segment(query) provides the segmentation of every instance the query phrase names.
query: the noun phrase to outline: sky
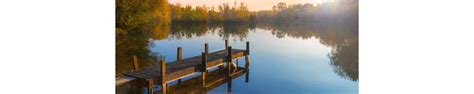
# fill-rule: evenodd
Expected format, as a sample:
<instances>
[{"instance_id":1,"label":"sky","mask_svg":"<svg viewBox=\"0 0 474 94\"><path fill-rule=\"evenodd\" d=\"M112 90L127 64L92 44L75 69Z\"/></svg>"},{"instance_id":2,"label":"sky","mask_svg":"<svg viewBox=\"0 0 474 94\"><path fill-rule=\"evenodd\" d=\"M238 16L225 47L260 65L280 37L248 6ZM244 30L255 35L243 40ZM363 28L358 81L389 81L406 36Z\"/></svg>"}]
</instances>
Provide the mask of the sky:
<instances>
[{"instance_id":1,"label":"sky","mask_svg":"<svg viewBox=\"0 0 474 94\"><path fill-rule=\"evenodd\" d=\"M303 4L307 3L316 4L323 2L330 2L334 0L168 0L168 2L174 4L179 3L183 5L185 5L200 6L205 5L209 7L213 6L216 7L224 3L227 3L232 5L235 2L239 3L241 2L245 3L248 7L250 11L267 10L271 10L273 5L275 5L280 2L283 2L287 4L287 5L296 4Z\"/></svg>"}]
</instances>

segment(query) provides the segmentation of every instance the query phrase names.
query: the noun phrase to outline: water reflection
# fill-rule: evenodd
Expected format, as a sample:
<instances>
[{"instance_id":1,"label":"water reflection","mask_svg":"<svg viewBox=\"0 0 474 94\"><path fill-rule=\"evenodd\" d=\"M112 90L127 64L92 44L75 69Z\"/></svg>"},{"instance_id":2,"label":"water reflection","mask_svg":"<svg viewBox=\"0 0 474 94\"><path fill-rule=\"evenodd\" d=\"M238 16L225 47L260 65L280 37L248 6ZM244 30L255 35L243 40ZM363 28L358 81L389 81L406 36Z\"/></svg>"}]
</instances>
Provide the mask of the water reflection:
<instances>
[{"instance_id":1,"label":"water reflection","mask_svg":"<svg viewBox=\"0 0 474 94\"><path fill-rule=\"evenodd\" d=\"M250 32L254 32L258 28L271 32L272 35L279 38L289 37L294 38L308 39L315 38L320 41L313 41L319 43L331 48L331 52L326 55L329 59L329 64L337 75L342 78L357 82L358 80L358 27L357 23L288 23L279 24L267 23L240 23L214 24L192 23L175 23L170 25L158 25L154 27L154 30L147 32L139 32L121 33L119 29L116 32L116 75L120 76L122 72L126 72L132 70L131 56L136 55L139 59L140 67L147 66L156 62L161 58L160 54L150 51L150 48L152 48L151 41L156 40L182 40L205 36L210 33L217 35L223 40L225 39L234 38L234 40L243 41L248 37ZM196 85L191 83L198 83L190 80L188 85L172 85L170 91L183 93L186 92L205 93L214 88L221 85L226 82L220 82L215 87L209 88L205 88L200 85ZM124 92L131 89L125 89L129 84L125 84L122 89L117 88L118 92Z\"/></svg>"},{"instance_id":2,"label":"water reflection","mask_svg":"<svg viewBox=\"0 0 474 94\"><path fill-rule=\"evenodd\" d=\"M336 74L340 75L341 77L349 79L353 81L358 81L358 23L348 23L336 22L334 23L290 23L276 24L272 23L244 24L173 24L172 26L170 38L175 39L190 38L204 36L207 32L216 33L223 39L227 39L230 37L239 38L236 40L241 40L245 38L248 34L246 33L253 31L257 28L265 29L266 30L271 31L273 35L279 38L291 37L296 38L308 39L313 37L319 39L321 44L323 44L332 48L332 51L328 55L331 61L330 63L333 67Z\"/></svg>"},{"instance_id":3,"label":"water reflection","mask_svg":"<svg viewBox=\"0 0 474 94\"><path fill-rule=\"evenodd\" d=\"M330 61L331 66L333 66L335 73L341 76L341 77L349 79L353 81L358 81L358 24L350 23L333 23L329 24L327 23L323 24L313 23L287 23L285 24L259 24L257 28L263 28L271 31L273 35L277 36L279 38L290 37L306 39L314 37L320 39L320 43L328 46L332 48L331 53L328 54Z\"/></svg>"},{"instance_id":4,"label":"water reflection","mask_svg":"<svg viewBox=\"0 0 474 94\"><path fill-rule=\"evenodd\" d=\"M170 38L179 40L185 38L190 38L203 36L207 33L209 32L213 33L217 33L223 40L231 37L238 38L238 40L242 40L246 38L248 34L248 32L253 31L257 28L256 27L255 23L212 23L208 24L204 23L174 23L171 27L171 34Z\"/></svg>"},{"instance_id":5,"label":"water reflection","mask_svg":"<svg viewBox=\"0 0 474 94\"><path fill-rule=\"evenodd\" d=\"M132 56L137 56L139 61L139 67L145 67L150 65L154 63L159 60L159 55L160 54L151 52L149 48L150 40L150 33L148 32L122 32L122 30L118 29L116 29L116 60L116 77L121 76L121 73L130 71L133 69L132 62Z\"/></svg>"},{"instance_id":6,"label":"water reflection","mask_svg":"<svg viewBox=\"0 0 474 94\"><path fill-rule=\"evenodd\" d=\"M232 77L231 75L229 79L223 72L225 72L221 70L213 71L207 74L206 81L203 83L201 79L198 77L190 79L176 85L170 86L169 89L170 87L169 93L172 94L205 94L211 90L218 87L219 86L227 84L227 89L228 91L232 91L232 80L244 75L245 73L246 75L244 76L248 79L249 77L248 72L245 71L243 67L239 67L239 70L232 73Z\"/></svg>"}]
</instances>

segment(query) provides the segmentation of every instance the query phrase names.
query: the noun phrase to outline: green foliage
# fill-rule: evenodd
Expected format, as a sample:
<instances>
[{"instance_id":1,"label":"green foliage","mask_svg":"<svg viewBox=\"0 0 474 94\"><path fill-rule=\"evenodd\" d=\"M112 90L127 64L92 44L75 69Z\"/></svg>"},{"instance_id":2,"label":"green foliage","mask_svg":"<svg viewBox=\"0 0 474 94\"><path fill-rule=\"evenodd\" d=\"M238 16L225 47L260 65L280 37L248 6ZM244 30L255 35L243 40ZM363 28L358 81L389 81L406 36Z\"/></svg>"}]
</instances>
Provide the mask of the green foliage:
<instances>
[{"instance_id":1,"label":"green foliage","mask_svg":"<svg viewBox=\"0 0 474 94\"><path fill-rule=\"evenodd\" d=\"M169 8L167 3L166 0L135 0L131 1L127 0L116 0L116 28L120 28L127 32L143 32L150 31L151 28L155 25L161 23L169 23L170 21Z\"/></svg>"},{"instance_id":2,"label":"green foliage","mask_svg":"<svg viewBox=\"0 0 474 94\"><path fill-rule=\"evenodd\" d=\"M169 8L168 4L166 0L116 0L116 39L116 72L118 76L121 73L131 69L130 59L133 54L138 57L140 61L140 66L146 66L156 61L154 58L158 56L152 52L147 48L150 42L150 37L157 38L161 38L163 34L158 34L170 29L162 27L169 27L169 23L171 22Z\"/></svg>"},{"instance_id":3,"label":"green foliage","mask_svg":"<svg viewBox=\"0 0 474 94\"><path fill-rule=\"evenodd\" d=\"M170 5L171 11L171 17L173 22L207 22L211 23L220 22L251 22L255 21L255 14L249 11L248 10L247 6L242 3L239 5L236 4L232 7L227 4L225 4L219 5L217 10L213 7L210 8L205 6L200 6L194 7L194 8L188 5L183 7L180 4Z\"/></svg>"}]
</instances>

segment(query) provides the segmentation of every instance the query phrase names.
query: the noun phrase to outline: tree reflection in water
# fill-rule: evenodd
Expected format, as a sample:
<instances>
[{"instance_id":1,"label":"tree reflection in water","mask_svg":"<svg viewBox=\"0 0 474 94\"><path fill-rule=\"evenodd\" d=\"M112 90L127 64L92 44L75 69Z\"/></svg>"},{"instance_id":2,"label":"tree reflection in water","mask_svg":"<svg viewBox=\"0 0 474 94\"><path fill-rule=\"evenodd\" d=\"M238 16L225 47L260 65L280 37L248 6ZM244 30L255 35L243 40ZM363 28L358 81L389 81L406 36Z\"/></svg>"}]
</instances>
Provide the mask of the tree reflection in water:
<instances>
[{"instance_id":1,"label":"tree reflection in water","mask_svg":"<svg viewBox=\"0 0 474 94\"><path fill-rule=\"evenodd\" d=\"M154 29L149 32L136 32L120 33L120 29L117 29L116 50L116 75L120 76L122 72L130 71L132 69L131 58L132 55L137 55L139 59L140 67L144 67L156 63L161 58L159 53L154 53L150 51L150 44L152 40L162 40L167 39L178 40L204 36L208 33L215 34L222 38L222 40L231 38L242 41L247 38L248 33L255 30L257 28L263 29L271 32L275 36L279 38L283 38L287 37L307 39L314 37L320 40L318 42L333 49L327 55L330 60L329 64L333 67L334 72L341 77L353 81L358 81L358 28L357 24L351 23L332 23L330 24L326 23L322 24L318 23L292 23L276 24L272 23L242 24L238 23L230 24L202 24L196 23L192 24L188 23L174 23L170 25L157 25Z\"/></svg>"},{"instance_id":2,"label":"tree reflection in water","mask_svg":"<svg viewBox=\"0 0 474 94\"><path fill-rule=\"evenodd\" d=\"M262 28L271 31L273 35L279 38L289 37L307 39L314 37L320 40L319 42L324 45L328 46L332 48L331 53L327 54L330 59L330 64L333 68L336 74L344 78L354 81L358 81L358 24L349 22L334 22L332 23L323 23L325 24L317 23L292 23L276 24L272 23L268 24L257 24L257 28Z\"/></svg>"},{"instance_id":3,"label":"tree reflection in water","mask_svg":"<svg viewBox=\"0 0 474 94\"><path fill-rule=\"evenodd\" d=\"M248 33L249 32L259 28L271 31L273 35L279 38L289 37L307 39L314 37L319 39L321 44L323 44L332 48L332 52L327 55L330 59L330 65L333 66L335 73L344 78L349 79L353 81L358 81L358 24L349 22L332 22L330 23L285 23L281 24L269 23L247 24L173 24L172 29L171 38L178 39L184 38L189 38L203 36L208 32L213 33L218 33L219 36L224 39L228 39L230 37L238 38L238 40L245 39Z\"/></svg>"},{"instance_id":4,"label":"tree reflection in water","mask_svg":"<svg viewBox=\"0 0 474 94\"><path fill-rule=\"evenodd\" d=\"M327 55L331 59L330 63L337 74L344 78L347 78L354 81L358 81L358 28L357 24L351 23L333 23L329 24L325 23L324 24L316 23L286 23L282 24L266 23L260 23L256 24L252 23L232 23L213 24L197 23L174 23L170 25L166 25L156 26L152 32L148 33L145 32L129 33L122 35L117 35L116 57L117 63L117 73L124 72L118 70L125 70L129 71L131 69L130 58L131 55L138 55L139 57L140 63L145 62L141 65L145 66L157 61L160 56L156 53L150 53L149 47L150 39L158 40L167 39L174 39L178 40L204 36L207 33L211 33L219 35L223 40L225 39L234 38L234 40L241 40L245 39L250 31L253 31L257 28L265 29L272 32L272 34L279 38L289 37L307 39L314 37L318 39L320 43L332 48L332 52Z\"/></svg>"}]
</instances>

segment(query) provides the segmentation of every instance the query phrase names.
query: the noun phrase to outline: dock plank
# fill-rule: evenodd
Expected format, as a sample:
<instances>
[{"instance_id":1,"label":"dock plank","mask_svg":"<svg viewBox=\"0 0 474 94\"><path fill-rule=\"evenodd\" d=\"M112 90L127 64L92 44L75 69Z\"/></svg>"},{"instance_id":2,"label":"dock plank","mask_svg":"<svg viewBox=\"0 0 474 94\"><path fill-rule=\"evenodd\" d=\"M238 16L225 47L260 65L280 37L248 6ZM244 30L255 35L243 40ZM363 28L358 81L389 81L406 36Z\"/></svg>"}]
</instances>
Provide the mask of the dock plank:
<instances>
[{"instance_id":1,"label":"dock plank","mask_svg":"<svg viewBox=\"0 0 474 94\"><path fill-rule=\"evenodd\" d=\"M201 66L201 55L197 56L196 56L180 60L181 61L174 61L166 63L166 75L167 75L166 79L169 81L173 81L188 75L193 74L197 72L201 72L200 68ZM142 68L136 71L126 73L122 73L126 76L137 78L144 79L158 78L162 76L160 74L161 70L159 64L155 64L150 66ZM223 64L227 55L227 50L222 50L214 52L208 54L208 61L206 64L206 69L218 66ZM232 49L232 59L240 58L240 57L244 56L244 54L245 50L237 49Z\"/></svg>"}]
</instances>

